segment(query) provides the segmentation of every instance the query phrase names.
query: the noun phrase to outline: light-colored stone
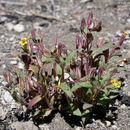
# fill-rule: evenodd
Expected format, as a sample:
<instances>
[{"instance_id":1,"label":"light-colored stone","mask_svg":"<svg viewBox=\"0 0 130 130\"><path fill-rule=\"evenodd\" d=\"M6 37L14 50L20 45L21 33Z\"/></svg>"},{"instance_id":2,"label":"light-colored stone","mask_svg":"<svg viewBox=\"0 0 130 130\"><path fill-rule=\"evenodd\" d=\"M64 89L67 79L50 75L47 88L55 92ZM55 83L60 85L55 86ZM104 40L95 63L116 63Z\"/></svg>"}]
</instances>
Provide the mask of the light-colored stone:
<instances>
[{"instance_id":1,"label":"light-colored stone","mask_svg":"<svg viewBox=\"0 0 130 130\"><path fill-rule=\"evenodd\" d=\"M40 130L49 130L49 126L46 124L41 124L43 125L39 125Z\"/></svg>"},{"instance_id":2,"label":"light-colored stone","mask_svg":"<svg viewBox=\"0 0 130 130\"><path fill-rule=\"evenodd\" d=\"M5 102L10 103L11 103L13 99L11 95L7 90L6 92L5 92L3 97Z\"/></svg>"},{"instance_id":3,"label":"light-colored stone","mask_svg":"<svg viewBox=\"0 0 130 130\"><path fill-rule=\"evenodd\" d=\"M117 130L117 126L116 125L112 125L112 128L115 130Z\"/></svg>"},{"instance_id":4,"label":"light-colored stone","mask_svg":"<svg viewBox=\"0 0 130 130\"><path fill-rule=\"evenodd\" d=\"M7 22L6 27L8 30L8 31L12 31L14 26L12 23L8 23Z\"/></svg>"},{"instance_id":5,"label":"light-colored stone","mask_svg":"<svg viewBox=\"0 0 130 130\"><path fill-rule=\"evenodd\" d=\"M12 130L13 129L20 130L38 130L38 127L33 124L33 122L13 122L11 125Z\"/></svg>"},{"instance_id":6,"label":"light-colored stone","mask_svg":"<svg viewBox=\"0 0 130 130\"><path fill-rule=\"evenodd\" d=\"M80 127L78 127L74 130L82 130L82 128Z\"/></svg>"},{"instance_id":7,"label":"light-colored stone","mask_svg":"<svg viewBox=\"0 0 130 130\"><path fill-rule=\"evenodd\" d=\"M126 107L125 103L124 105L123 103L120 108L123 109L127 108Z\"/></svg>"},{"instance_id":8,"label":"light-colored stone","mask_svg":"<svg viewBox=\"0 0 130 130\"><path fill-rule=\"evenodd\" d=\"M3 107L0 107L0 119L3 120L5 119L6 115L7 112L5 112Z\"/></svg>"},{"instance_id":9,"label":"light-colored stone","mask_svg":"<svg viewBox=\"0 0 130 130\"><path fill-rule=\"evenodd\" d=\"M22 32L23 32L25 28L24 25L20 24L15 24L17 25L14 25L13 29L17 32L21 33Z\"/></svg>"},{"instance_id":10,"label":"light-colored stone","mask_svg":"<svg viewBox=\"0 0 130 130\"><path fill-rule=\"evenodd\" d=\"M10 64L15 65L17 65L17 61L15 59L14 61L10 61Z\"/></svg>"},{"instance_id":11,"label":"light-colored stone","mask_svg":"<svg viewBox=\"0 0 130 130\"><path fill-rule=\"evenodd\" d=\"M18 66L18 68L23 70L24 68L24 64L19 62L17 66Z\"/></svg>"},{"instance_id":12,"label":"light-colored stone","mask_svg":"<svg viewBox=\"0 0 130 130\"><path fill-rule=\"evenodd\" d=\"M130 90L127 95L130 97Z\"/></svg>"},{"instance_id":13,"label":"light-colored stone","mask_svg":"<svg viewBox=\"0 0 130 130\"><path fill-rule=\"evenodd\" d=\"M105 121L105 123L107 127L111 126L111 122L109 121Z\"/></svg>"}]
</instances>

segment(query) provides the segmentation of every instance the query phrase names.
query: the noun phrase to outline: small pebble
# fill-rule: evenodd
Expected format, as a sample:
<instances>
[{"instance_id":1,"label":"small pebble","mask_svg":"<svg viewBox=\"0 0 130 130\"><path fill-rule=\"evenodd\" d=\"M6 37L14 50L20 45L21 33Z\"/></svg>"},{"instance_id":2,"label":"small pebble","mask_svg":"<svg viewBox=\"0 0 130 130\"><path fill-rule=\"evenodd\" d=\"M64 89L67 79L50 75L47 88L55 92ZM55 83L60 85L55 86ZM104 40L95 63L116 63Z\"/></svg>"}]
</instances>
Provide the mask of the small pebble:
<instances>
[{"instance_id":1,"label":"small pebble","mask_svg":"<svg viewBox=\"0 0 130 130\"><path fill-rule=\"evenodd\" d=\"M117 130L117 126L116 125L112 125L112 128L115 130Z\"/></svg>"},{"instance_id":2,"label":"small pebble","mask_svg":"<svg viewBox=\"0 0 130 130\"><path fill-rule=\"evenodd\" d=\"M5 92L3 97L5 102L10 103L11 103L13 99L9 92L7 91Z\"/></svg>"},{"instance_id":3,"label":"small pebble","mask_svg":"<svg viewBox=\"0 0 130 130\"><path fill-rule=\"evenodd\" d=\"M24 25L20 24L16 24L13 28L15 31L20 33L24 31L25 29Z\"/></svg>"},{"instance_id":4,"label":"small pebble","mask_svg":"<svg viewBox=\"0 0 130 130\"><path fill-rule=\"evenodd\" d=\"M23 70L24 68L24 64L19 62L17 66L18 66L18 68Z\"/></svg>"},{"instance_id":5,"label":"small pebble","mask_svg":"<svg viewBox=\"0 0 130 130\"><path fill-rule=\"evenodd\" d=\"M10 64L15 65L17 65L17 61L10 61Z\"/></svg>"},{"instance_id":6,"label":"small pebble","mask_svg":"<svg viewBox=\"0 0 130 130\"><path fill-rule=\"evenodd\" d=\"M111 126L111 122L109 121L105 121L105 123L107 127Z\"/></svg>"},{"instance_id":7,"label":"small pebble","mask_svg":"<svg viewBox=\"0 0 130 130\"><path fill-rule=\"evenodd\" d=\"M123 103L120 108L123 109L127 108L126 107L125 103L124 105Z\"/></svg>"},{"instance_id":8,"label":"small pebble","mask_svg":"<svg viewBox=\"0 0 130 130\"><path fill-rule=\"evenodd\" d=\"M14 26L12 23L8 23L7 22L6 27L8 31L12 31Z\"/></svg>"}]
</instances>

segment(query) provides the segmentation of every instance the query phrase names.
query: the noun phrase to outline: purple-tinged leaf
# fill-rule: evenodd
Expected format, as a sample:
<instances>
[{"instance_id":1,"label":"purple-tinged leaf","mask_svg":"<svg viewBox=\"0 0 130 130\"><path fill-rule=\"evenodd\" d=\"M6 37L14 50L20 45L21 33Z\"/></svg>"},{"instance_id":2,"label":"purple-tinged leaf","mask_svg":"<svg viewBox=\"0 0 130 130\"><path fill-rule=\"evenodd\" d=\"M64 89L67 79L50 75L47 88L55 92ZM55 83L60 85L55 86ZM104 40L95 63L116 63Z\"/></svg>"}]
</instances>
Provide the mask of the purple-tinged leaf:
<instances>
[{"instance_id":1,"label":"purple-tinged leaf","mask_svg":"<svg viewBox=\"0 0 130 130\"><path fill-rule=\"evenodd\" d=\"M40 55L38 55L37 57L36 55L36 60L39 66L42 67L43 66L42 61Z\"/></svg>"},{"instance_id":2,"label":"purple-tinged leaf","mask_svg":"<svg viewBox=\"0 0 130 130\"><path fill-rule=\"evenodd\" d=\"M27 48L29 51L30 55L32 55L33 49L33 47L32 42L28 41Z\"/></svg>"},{"instance_id":3,"label":"purple-tinged leaf","mask_svg":"<svg viewBox=\"0 0 130 130\"><path fill-rule=\"evenodd\" d=\"M87 23L88 29L91 24L92 24L93 14L94 13L90 12L87 20Z\"/></svg>"},{"instance_id":4,"label":"purple-tinged leaf","mask_svg":"<svg viewBox=\"0 0 130 130\"><path fill-rule=\"evenodd\" d=\"M94 77L95 75L95 70L96 69L92 68L90 70L90 77Z\"/></svg>"},{"instance_id":5,"label":"purple-tinged leaf","mask_svg":"<svg viewBox=\"0 0 130 130\"><path fill-rule=\"evenodd\" d=\"M42 33L40 28L38 28L38 34L40 38L42 37Z\"/></svg>"},{"instance_id":6,"label":"purple-tinged leaf","mask_svg":"<svg viewBox=\"0 0 130 130\"><path fill-rule=\"evenodd\" d=\"M102 29L102 22L101 21L91 30L94 31L100 32Z\"/></svg>"},{"instance_id":7,"label":"purple-tinged leaf","mask_svg":"<svg viewBox=\"0 0 130 130\"><path fill-rule=\"evenodd\" d=\"M111 71L111 76L112 76L119 71L118 70L116 67L115 69Z\"/></svg>"},{"instance_id":8,"label":"purple-tinged leaf","mask_svg":"<svg viewBox=\"0 0 130 130\"><path fill-rule=\"evenodd\" d=\"M31 32L31 35L32 39L35 39L36 37L35 31L34 28Z\"/></svg>"},{"instance_id":9,"label":"purple-tinged leaf","mask_svg":"<svg viewBox=\"0 0 130 130\"><path fill-rule=\"evenodd\" d=\"M54 44L56 50L57 47L57 37L55 35L54 40Z\"/></svg>"},{"instance_id":10,"label":"purple-tinged leaf","mask_svg":"<svg viewBox=\"0 0 130 130\"><path fill-rule=\"evenodd\" d=\"M82 44L81 39L79 35L77 35L76 38L76 49L81 49L83 45L83 42Z\"/></svg>"},{"instance_id":11,"label":"purple-tinged leaf","mask_svg":"<svg viewBox=\"0 0 130 130\"><path fill-rule=\"evenodd\" d=\"M103 53L105 57L105 63L107 63L109 58L109 49L108 49L104 51L103 52Z\"/></svg>"},{"instance_id":12,"label":"purple-tinged leaf","mask_svg":"<svg viewBox=\"0 0 130 130\"><path fill-rule=\"evenodd\" d=\"M97 43L97 47L98 49L101 45L103 38L101 37L99 37Z\"/></svg>"},{"instance_id":13,"label":"purple-tinged leaf","mask_svg":"<svg viewBox=\"0 0 130 130\"><path fill-rule=\"evenodd\" d=\"M86 26L86 22L84 18L82 18L81 23L81 27L80 28L82 35L84 33L84 29Z\"/></svg>"},{"instance_id":14,"label":"purple-tinged leaf","mask_svg":"<svg viewBox=\"0 0 130 130\"><path fill-rule=\"evenodd\" d=\"M32 109L33 106L42 100L43 97L40 95L38 95L34 97L28 104L28 109Z\"/></svg>"},{"instance_id":15,"label":"purple-tinged leaf","mask_svg":"<svg viewBox=\"0 0 130 130\"><path fill-rule=\"evenodd\" d=\"M101 66L98 70L98 79L100 79L102 74L103 74L103 68Z\"/></svg>"},{"instance_id":16,"label":"purple-tinged leaf","mask_svg":"<svg viewBox=\"0 0 130 130\"><path fill-rule=\"evenodd\" d=\"M10 84L12 84L13 83L11 74L9 72L5 72L7 73L4 73L4 77L6 81Z\"/></svg>"},{"instance_id":17,"label":"purple-tinged leaf","mask_svg":"<svg viewBox=\"0 0 130 130\"><path fill-rule=\"evenodd\" d=\"M125 40L126 35L127 34L123 33L120 39L118 45L117 43L117 47L119 47L123 44L124 38Z\"/></svg>"}]
</instances>

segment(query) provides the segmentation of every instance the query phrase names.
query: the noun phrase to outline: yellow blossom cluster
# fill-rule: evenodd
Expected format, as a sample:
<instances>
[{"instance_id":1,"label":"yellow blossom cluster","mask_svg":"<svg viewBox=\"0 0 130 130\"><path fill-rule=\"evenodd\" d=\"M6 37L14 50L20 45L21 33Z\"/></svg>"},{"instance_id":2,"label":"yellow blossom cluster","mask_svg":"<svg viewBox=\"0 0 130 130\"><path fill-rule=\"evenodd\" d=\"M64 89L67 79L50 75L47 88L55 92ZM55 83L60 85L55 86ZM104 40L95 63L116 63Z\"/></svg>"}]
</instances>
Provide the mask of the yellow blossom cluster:
<instances>
[{"instance_id":1,"label":"yellow blossom cluster","mask_svg":"<svg viewBox=\"0 0 130 130\"><path fill-rule=\"evenodd\" d=\"M112 83L114 87L120 88L121 86L121 81L118 81L114 79L112 79L111 81L111 85Z\"/></svg>"},{"instance_id":2,"label":"yellow blossom cluster","mask_svg":"<svg viewBox=\"0 0 130 130\"><path fill-rule=\"evenodd\" d=\"M27 38L26 37L22 37L21 40L20 42L19 40L19 44L22 46L25 46L27 43Z\"/></svg>"},{"instance_id":3,"label":"yellow blossom cluster","mask_svg":"<svg viewBox=\"0 0 130 130\"><path fill-rule=\"evenodd\" d=\"M20 42L19 40L19 43L21 46L25 46L28 42L26 41L33 38L29 35L26 39L26 37L22 37L21 40Z\"/></svg>"}]
</instances>

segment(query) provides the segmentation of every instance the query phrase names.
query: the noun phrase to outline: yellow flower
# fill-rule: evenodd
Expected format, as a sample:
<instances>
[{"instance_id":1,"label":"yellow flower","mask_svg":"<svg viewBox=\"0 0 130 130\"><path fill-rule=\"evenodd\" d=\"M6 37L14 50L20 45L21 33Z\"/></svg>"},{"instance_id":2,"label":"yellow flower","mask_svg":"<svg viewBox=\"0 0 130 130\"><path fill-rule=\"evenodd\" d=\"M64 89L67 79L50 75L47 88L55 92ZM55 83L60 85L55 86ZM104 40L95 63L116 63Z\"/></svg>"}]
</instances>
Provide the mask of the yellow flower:
<instances>
[{"instance_id":1,"label":"yellow flower","mask_svg":"<svg viewBox=\"0 0 130 130\"><path fill-rule=\"evenodd\" d=\"M122 33L126 36L128 35L128 32L126 32Z\"/></svg>"},{"instance_id":2,"label":"yellow flower","mask_svg":"<svg viewBox=\"0 0 130 130\"><path fill-rule=\"evenodd\" d=\"M118 81L114 79L112 79L111 81L111 85L112 83L114 87L120 88L121 86L121 81Z\"/></svg>"},{"instance_id":3,"label":"yellow flower","mask_svg":"<svg viewBox=\"0 0 130 130\"><path fill-rule=\"evenodd\" d=\"M32 37L30 35L26 38L28 39L32 39Z\"/></svg>"},{"instance_id":4,"label":"yellow flower","mask_svg":"<svg viewBox=\"0 0 130 130\"><path fill-rule=\"evenodd\" d=\"M25 46L27 43L27 38L26 37L22 37L21 40L20 42L19 40L19 44L23 46Z\"/></svg>"},{"instance_id":5,"label":"yellow flower","mask_svg":"<svg viewBox=\"0 0 130 130\"><path fill-rule=\"evenodd\" d=\"M57 86L58 90L60 87L60 79Z\"/></svg>"},{"instance_id":6,"label":"yellow flower","mask_svg":"<svg viewBox=\"0 0 130 130\"><path fill-rule=\"evenodd\" d=\"M20 87L20 83L16 86Z\"/></svg>"},{"instance_id":7,"label":"yellow flower","mask_svg":"<svg viewBox=\"0 0 130 130\"><path fill-rule=\"evenodd\" d=\"M114 80L113 78L111 81L112 84L116 82L115 78Z\"/></svg>"}]
</instances>

